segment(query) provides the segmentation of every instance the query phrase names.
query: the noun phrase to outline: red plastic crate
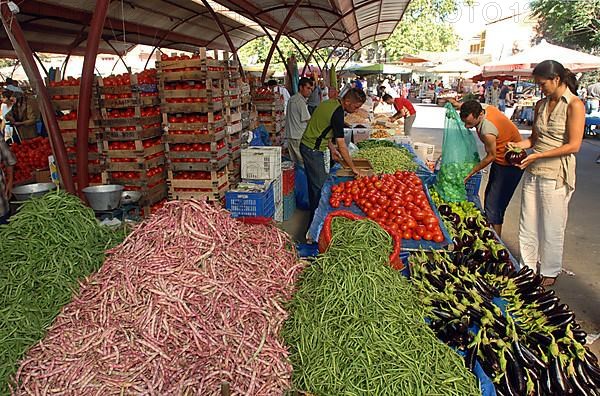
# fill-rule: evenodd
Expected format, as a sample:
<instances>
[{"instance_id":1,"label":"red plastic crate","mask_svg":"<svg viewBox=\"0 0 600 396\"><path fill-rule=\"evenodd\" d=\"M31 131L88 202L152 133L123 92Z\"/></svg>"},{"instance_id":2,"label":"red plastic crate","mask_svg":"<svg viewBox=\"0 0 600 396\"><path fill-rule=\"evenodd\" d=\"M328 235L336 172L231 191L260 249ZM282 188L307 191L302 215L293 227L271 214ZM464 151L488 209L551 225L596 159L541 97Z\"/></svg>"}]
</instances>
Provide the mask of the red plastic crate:
<instances>
[{"instance_id":1,"label":"red plastic crate","mask_svg":"<svg viewBox=\"0 0 600 396\"><path fill-rule=\"evenodd\" d=\"M283 168L282 171L282 187L283 195L287 195L294 191L295 187L295 170L293 166L290 168Z\"/></svg>"}]
</instances>

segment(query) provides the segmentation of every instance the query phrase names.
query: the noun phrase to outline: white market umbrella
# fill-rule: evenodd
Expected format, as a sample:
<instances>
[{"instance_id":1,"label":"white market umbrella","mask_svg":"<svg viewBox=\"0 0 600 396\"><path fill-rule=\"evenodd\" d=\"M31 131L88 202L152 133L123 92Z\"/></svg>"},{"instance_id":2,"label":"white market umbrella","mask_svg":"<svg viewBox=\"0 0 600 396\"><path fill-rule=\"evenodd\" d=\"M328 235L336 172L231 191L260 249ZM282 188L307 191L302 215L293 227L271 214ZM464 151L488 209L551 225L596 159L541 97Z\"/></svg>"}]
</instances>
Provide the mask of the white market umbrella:
<instances>
[{"instance_id":1,"label":"white market umbrella","mask_svg":"<svg viewBox=\"0 0 600 396\"><path fill-rule=\"evenodd\" d=\"M483 76L509 75L518 76L529 76L537 64L549 59L557 61L573 72L583 72L596 70L600 68L600 57L595 56L563 47L551 44L543 40L539 44L528 49L522 52L500 60L487 63L483 65Z\"/></svg>"},{"instance_id":2,"label":"white market umbrella","mask_svg":"<svg viewBox=\"0 0 600 396\"><path fill-rule=\"evenodd\" d=\"M431 73L441 74L445 74L474 75L481 73L481 68L474 64L464 60L457 60L444 63L429 69L427 71Z\"/></svg>"}]
</instances>

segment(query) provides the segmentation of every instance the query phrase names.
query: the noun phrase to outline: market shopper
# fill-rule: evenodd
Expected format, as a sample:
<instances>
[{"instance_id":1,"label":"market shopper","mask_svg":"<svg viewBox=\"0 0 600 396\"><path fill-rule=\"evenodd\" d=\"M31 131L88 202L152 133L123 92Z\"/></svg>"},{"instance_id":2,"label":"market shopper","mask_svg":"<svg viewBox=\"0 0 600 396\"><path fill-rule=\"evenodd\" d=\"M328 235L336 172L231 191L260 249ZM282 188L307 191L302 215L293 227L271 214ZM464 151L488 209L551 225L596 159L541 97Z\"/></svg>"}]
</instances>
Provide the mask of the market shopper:
<instances>
[{"instance_id":1,"label":"market shopper","mask_svg":"<svg viewBox=\"0 0 600 396\"><path fill-rule=\"evenodd\" d=\"M532 135L518 144L513 142L510 146L533 150L522 162L520 167L526 170L523 183L519 233L521 263L539 271L544 278L543 286L552 286L562 269L562 262L565 230L567 221L569 201L575 189L575 174L576 162L575 155L579 150L583 139L585 116L584 103L576 96L577 88L576 76L557 61L547 60L538 64L533 71L533 76L545 97L536 103Z\"/></svg>"},{"instance_id":2,"label":"market shopper","mask_svg":"<svg viewBox=\"0 0 600 396\"><path fill-rule=\"evenodd\" d=\"M14 99L10 99L13 103L11 110L5 116L6 120L16 131L13 136L13 140L15 139L15 135L17 135L21 138L28 139L36 137L37 135L36 123L40 117L40 114L35 100L30 96L26 96L18 92L13 92Z\"/></svg>"},{"instance_id":3,"label":"market shopper","mask_svg":"<svg viewBox=\"0 0 600 396\"><path fill-rule=\"evenodd\" d=\"M491 86L486 89L485 94L485 103L486 103L495 107L498 107L500 102L500 95L501 91L500 86L500 80L496 79L494 79Z\"/></svg>"},{"instance_id":4,"label":"market shopper","mask_svg":"<svg viewBox=\"0 0 600 396\"><path fill-rule=\"evenodd\" d=\"M307 177L310 215L309 226L318 206L321 195L321 191L327 176L325 169L324 156L325 149L329 148L332 157L336 162L344 161L354 174L358 175L359 171L354 165L344 139L344 112L353 113L361 107L367 98L363 90L352 88L340 99L332 99L322 102L314 112L302 137L300 148Z\"/></svg>"},{"instance_id":5,"label":"market shopper","mask_svg":"<svg viewBox=\"0 0 600 396\"><path fill-rule=\"evenodd\" d=\"M287 107L287 104L290 98L290 95L288 89L283 86L279 85L277 81L273 79L267 82L267 85L272 92L280 94L283 98L284 104L284 109L288 108Z\"/></svg>"},{"instance_id":6,"label":"market shopper","mask_svg":"<svg viewBox=\"0 0 600 396\"><path fill-rule=\"evenodd\" d=\"M505 212L517 186L522 176L523 171L519 168L508 164L504 157L509 143L519 143L522 139L517 126L502 112L493 106L483 105L477 100L470 100L458 105L461 118L467 128L474 128L485 147L486 156L477 164L473 168L465 178L465 182L474 175L491 164L489 178L484 197L484 211L487 218L497 233L501 235Z\"/></svg>"},{"instance_id":7,"label":"market shopper","mask_svg":"<svg viewBox=\"0 0 600 396\"><path fill-rule=\"evenodd\" d=\"M16 163L16 158L8 146L4 139L0 139L0 164L4 164L4 171L0 171L0 224L6 224L9 214L9 201L12 194L13 182L14 166Z\"/></svg>"},{"instance_id":8,"label":"market shopper","mask_svg":"<svg viewBox=\"0 0 600 396\"><path fill-rule=\"evenodd\" d=\"M412 126L416 118L416 111L414 107L410 101L406 98L400 96L394 99L391 95L385 94L382 99L386 103L389 105L393 105L396 111L396 112L391 118L390 116L390 121L395 122L398 118L404 117L404 136L410 136Z\"/></svg>"},{"instance_id":9,"label":"market shopper","mask_svg":"<svg viewBox=\"0 0 600 396\"><path fill-rule=\"evenodd\" d=\"M302 156L300 152L300 145L303 134L311 117L307 105L307 100L313 90L313 80L303 77L299 80L298 87L298 92L292 96L288 102L286 114L285 127L285 134L288 144L288 152L293 162L297 165L303 165Z\"/></svg>"},{"instance_id":10,"label":"market shopper","mask_svg":"<svg viewBox=\"0 0 600 396\"><path fill-rule=\"evenodd\" d=\"M501 88L499 96L499 103L498 108L501 112L505 112L507 104L511 99L512 86L506 85L505 85Z\"/></svg>"}]
</instances>

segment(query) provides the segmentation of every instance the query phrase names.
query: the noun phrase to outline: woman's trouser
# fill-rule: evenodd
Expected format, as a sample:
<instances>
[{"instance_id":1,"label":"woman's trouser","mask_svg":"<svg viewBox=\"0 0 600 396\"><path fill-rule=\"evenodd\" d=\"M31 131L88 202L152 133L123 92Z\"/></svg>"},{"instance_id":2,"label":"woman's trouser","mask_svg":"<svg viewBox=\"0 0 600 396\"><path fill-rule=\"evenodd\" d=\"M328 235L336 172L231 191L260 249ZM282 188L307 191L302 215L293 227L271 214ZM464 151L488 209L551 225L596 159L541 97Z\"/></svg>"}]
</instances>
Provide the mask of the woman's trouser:
<instances>
[{"instance_id":1,"label":"woman's trouser","mask_svg":"<svg viewBox=\"0 0 600 396\"><path fill-rule=\"evenodd\" d=\"M568 214L568 205L573 192L566 184L558 188L556 180L544 178L525 172L523 179L521 212L520 216L519 237L521 264L536 270L539 264L541 275L547 277L556 277L561 273L565 231Z\"/></svg>"}]
</instances>

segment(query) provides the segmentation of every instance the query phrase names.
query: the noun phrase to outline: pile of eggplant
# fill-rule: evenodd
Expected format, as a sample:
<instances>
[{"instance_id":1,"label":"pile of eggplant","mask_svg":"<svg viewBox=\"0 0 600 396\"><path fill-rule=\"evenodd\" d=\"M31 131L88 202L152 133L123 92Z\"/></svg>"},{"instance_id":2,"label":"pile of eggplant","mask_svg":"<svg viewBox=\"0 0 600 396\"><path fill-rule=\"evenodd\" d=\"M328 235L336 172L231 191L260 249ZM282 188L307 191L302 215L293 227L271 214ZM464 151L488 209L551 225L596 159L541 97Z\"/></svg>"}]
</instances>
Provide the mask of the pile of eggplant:
<instances>
[{"instance_id":1,"label":"pile of eggplant","mask_svg":"<svg viewBox=\"0 0 600 396\"><path fill-rule=\"evenodd\" d=\"M510 263L496 264L490 272L486 266L475 266L472 259L467 255L450 252L444 253L422 251L411 256L411 271L413 281L429 310L430 325L440 338L448 344L465 352L467 365L472 370L477 360L495 385L497 394L501 396L546 395L550 396L575 395L600 395L600 370L597 359L585 345L586 334L575 321L575 317L565 304L561 305L553 290L545 291L541 285L541 278L528 268L516 272Z\"/></svg>"},{"instance_id":2,"label":"pile of eggplant","mask_svg":"<svg viewBox=\"0 0 600 396\"><path fill-rule=\"evenodd\" d=\"M450 345L464 351L468 367L473 369L477 360L492 380L499 395L547 395L558 396L565 395L600 396L600 370L596 356L585 346L586 336L567 305L561 303L553 290L546 291L541 285L542 278L527 267L517 272L509 254L477 207L471 202L445 202L433 191L432 197L452 238L453 252L420 252L411 256L411 270L413 281L429 309L430 324L439 337Z\"/></svg>"}]
</instances>

